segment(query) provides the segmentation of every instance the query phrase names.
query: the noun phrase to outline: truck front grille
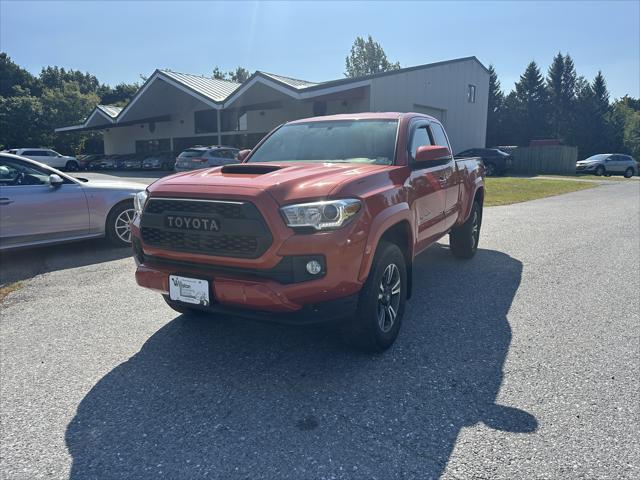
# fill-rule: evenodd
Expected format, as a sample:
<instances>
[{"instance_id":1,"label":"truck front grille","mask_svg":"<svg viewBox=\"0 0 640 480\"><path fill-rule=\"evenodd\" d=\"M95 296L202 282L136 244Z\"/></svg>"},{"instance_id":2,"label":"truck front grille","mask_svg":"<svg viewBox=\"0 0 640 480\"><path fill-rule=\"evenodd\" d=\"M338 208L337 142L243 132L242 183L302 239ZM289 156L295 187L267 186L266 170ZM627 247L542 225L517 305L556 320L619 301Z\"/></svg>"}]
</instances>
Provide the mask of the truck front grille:
<instances>
[{"instance_id":1,"label":"truck front grille","mask_svg":"<svg viewBox=\"0 0 640 480\"><path fill-rule=\"evenodd\" d=\"M272 245L272 236L260 212L251 202L234 202L211 200L156 198L151 197L148 201L141 218L141 232L143 243L149 246L173 251L190 252L218 256L245 258L258 258ZM176 228L173 222L167 222L167 217L197 219L204 224L203 220L214 221L218 227L217 231L205 231L186 228Z\"/></svg>"}]
</instances>

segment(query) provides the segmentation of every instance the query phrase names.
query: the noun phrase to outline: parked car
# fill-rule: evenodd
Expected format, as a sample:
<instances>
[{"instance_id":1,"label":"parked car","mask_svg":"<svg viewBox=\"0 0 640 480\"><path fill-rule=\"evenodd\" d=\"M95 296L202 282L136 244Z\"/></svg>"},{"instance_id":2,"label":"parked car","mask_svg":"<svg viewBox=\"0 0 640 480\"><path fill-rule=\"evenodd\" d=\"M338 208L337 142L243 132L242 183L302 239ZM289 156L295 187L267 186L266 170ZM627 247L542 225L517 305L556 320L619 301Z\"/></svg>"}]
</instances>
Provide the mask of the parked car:
<instances>
[{"instance_id":1,"label":"parked car","mask_svg":"<svg viewBox=\"0 0 640 480\"><path fill-rule=\"evenodd\" d=\"M43 164L15 155L0 153L0 246L0 250L78 240L106 236L114 245L127 246L131 243L130 223L134 216L133 200L136 193L144 191L145 185L139 184L74 178Z\"/></svg>"},{"instance_id":2,"label":"parked car","mask_svg":"<svg viewBox=\"0 0 640 480\"><path fill-rule=\"evenodd\" d=\"M237 155L239 150L233 147L217 146L209 146L207 147L193 147L183 151L178 156L176 160L175 167L175 171L185 171L237 163Z\"/></svg>"},{"instance_id":3,"label":"parked car","mask_svg":"<svg viewBox=\"0 0 640 480\"><path fill-rule=\"evenodd\" d=\"M80 170L88 170L92 168L92 164L103 158L105 156L102 154L90 154L86 155L82 155L76 156L79 164Z\"/></svg>"},{"instance_id":4,"label":"parked car","mask_svg":"<svg viewBox=\"0 0 640 480\"><path fill-rule=\"evenodd\" d=\"M266 320L301 323L343 320L344 333L356 346L379 352L389 347L398 335L405 305L411 293L413 263L416 256L448 233L452 255L469 259L476 253L482 220L484 190L480 158L454 160L445 130L435 118L415 113L362 113L319 117L288 122L274 130L252 151L239 152L241 163L212 170L206 175L196 172L185 172L160 179L135 196L136 217L132 223L132 239L138 284L162 293L169 306L184 314L196 310L223 315L232 314Z\"/></svg>"},{"instance_id":5,"label":"parked car","mask_svg":"<svg viewBox=\"0 0 640 480\"><path fill-rule=\"evenodd\" d=\"M63 169L70 171L77 171L80 169L80 165L78 161L75 157L62 155L55 151L50 149L40 148L20 148L16 149L11 149L6 152L8 153L25 157L39 162L54 168Z\"/></svg>"},{"instance_id":6,"label":"parked car","mask_svg":"<svg viewBox=\"0 0 640 480\"><path fill-rule=\"evenodd\" d=\"M142 165L142 169L150 169L173 170L175 167L176 160L174 152L170 151L163 152L158 152L150 154L143 160Z\"/></svg>"},{"instance_id":7,"label":"parked car","mask_svg":"<svg viewBox=\"0 0 640 480\"><path fill-rule=\"evenodd\" d=\"M576 173L590 173L600 176L604 175L609 176L613 174L621 174L628 178L638 174L638 164L634 158L628 155L620 154L612 154L597 154L580 161L576 162Z\"/></svg>"},{"instance_id":8,"label":"parked car","mask_svg":"<svg viewBox=\"0 0 640 480\"><path fill-rule=\"evenodd\" d=\"M121 170L125 168L125 161L131 158L131 155L125 154L115 154L113 155L105 156L98 163L98 169L105 170Z\"/></svg>"},{"instance_id":9,"label":"parked car","mask_svg":"<svg viewBox=\"0 0 640 480\"><path fill-rule=\"evenodd\" d=\"M143 156L140 154L134 154L128 156L124 158L124 169L142 169L143 160Z\"/></svg>"},{"instance_id":10,"label":"parked car","mask_svg":"<svg viewBox=\"0 0 640 480\"><path fill-rule=\"evenodd\" d=\"M456 154L456 158L480 157L484 163L486 176L492 176L503 175L513 167L513 156L497 148L473 148Z\"/></svg>"}]
</instances>

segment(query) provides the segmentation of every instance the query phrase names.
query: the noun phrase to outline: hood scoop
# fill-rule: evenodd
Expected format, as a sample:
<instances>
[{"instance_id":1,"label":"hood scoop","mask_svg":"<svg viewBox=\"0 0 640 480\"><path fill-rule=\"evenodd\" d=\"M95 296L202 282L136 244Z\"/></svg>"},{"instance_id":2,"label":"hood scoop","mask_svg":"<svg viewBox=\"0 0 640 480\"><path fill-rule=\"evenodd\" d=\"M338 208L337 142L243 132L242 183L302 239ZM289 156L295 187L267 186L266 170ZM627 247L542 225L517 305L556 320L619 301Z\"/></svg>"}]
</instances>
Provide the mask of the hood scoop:
<instances>
[{"instance_id":1,"label":"hood scoop","mask_svg":"<svg viewBox=\"0 0 640 480\"><path fill-rule=\"evenodd\" d=\"M254 164L231 164L222 166L221 173L226 174L237 174L258 175L270 173L278 170L282 168L282 167L276 165Z\"/></svg>"}]
</instances>

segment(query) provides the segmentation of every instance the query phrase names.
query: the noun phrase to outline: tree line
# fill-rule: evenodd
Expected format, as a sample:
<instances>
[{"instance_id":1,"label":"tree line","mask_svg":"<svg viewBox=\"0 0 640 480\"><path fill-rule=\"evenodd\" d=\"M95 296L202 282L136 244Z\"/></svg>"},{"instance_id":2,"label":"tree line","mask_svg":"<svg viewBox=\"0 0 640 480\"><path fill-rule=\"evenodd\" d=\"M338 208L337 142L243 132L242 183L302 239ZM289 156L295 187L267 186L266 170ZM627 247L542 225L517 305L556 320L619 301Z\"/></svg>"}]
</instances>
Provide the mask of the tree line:
<instances>
[{"instance_id":1,"label":"tree line","mask_svg":"<svg viewBox=\"0 0 640 480\"><path fill-rule=\"evenodd\" d=\"M577 146L581 157L604 152L630 153L640 160L640 100L627 96L611 101L604 77L600 71L591 82L578 74L570 54L559 53L554 57L545 77L535 62L530 62L511 92L504 94L494 66L489 66L490 78L486 142L487 146L515 145L525 146L534 139L558 139L567 144ZM81 123L98 104L126 105L141 85L122 83L114 87L100 83L94 75L55 66L46 67L36 76L14 63L6 53L0 53L0 149L30 146L45 146L54 148L62 153L92 153L102 151L102 137L97 132L54 134L54 128ZM382 47L369 36L366 40L360 36L356 38L345 61L345 77L357 77L401 68L399 62L389 61ZM250 71L240 66L226 73L216 65L211 74L212 78L241 82L249 79Z\"/></svg>"},{"instance_id":2,"label":"tree line","mask_svg":"<svg viewBox=\"0 0 640 480\"><path fill-rule=\"evenodd\" d=\"M592 81L577 75L573 60L569 54L559 53L554 57L545 77L534 60L529 63L511 92L503 94L495 67L489 66L490 79L486 142L487 146L513 145L526 146L533 139L558 139L564 144L577 146L581 159L596 153L628 153L640 160L640 100L627 95L611 102L605 79L600 70Z\"/></svg>"},{"instance_id":3,"label":"tree line","mask_svg":"<svg viewBox=\"0 0 640 480\"><path fill-rule=\"evenodd\" d=\"M36 76L14 63L6 53L0 51L0 149L27 147L51 147L64 154L90 153L102 151L102 136L96 132L60 134L54 132L55 128L81 123L98 104L125 105L139 88L138 84L121 83L114 87L100 83L96 77L90 74L55 66L47 66Z\"/></svg>"}]
</instances>

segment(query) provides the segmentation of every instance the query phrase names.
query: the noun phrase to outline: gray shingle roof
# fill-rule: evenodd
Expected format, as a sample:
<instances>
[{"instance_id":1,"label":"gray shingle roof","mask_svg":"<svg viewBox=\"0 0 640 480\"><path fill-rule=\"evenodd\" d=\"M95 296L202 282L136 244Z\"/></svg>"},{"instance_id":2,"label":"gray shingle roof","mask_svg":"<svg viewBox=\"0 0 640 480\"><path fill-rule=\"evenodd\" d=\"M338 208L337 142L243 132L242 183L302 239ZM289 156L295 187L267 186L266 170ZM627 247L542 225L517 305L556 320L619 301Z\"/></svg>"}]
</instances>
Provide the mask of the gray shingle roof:
<instances>
[{"instance_id":1,"label":"gray shingle roof","mask_svg":"<svg viewBox=\"0 0 640 480\"><path fill-rule=\"evenodd\" d=\"M224 80L220 80L207 77L170 71L166 70L161 70L162 74L167 76L199 94L203 95L207 98L216 102L222 102L240 86L240 83L233 82Z\"/></svg>"},{"instance_id":2,"label":"gray shingle roof","mask_svg":"<svg viewBox=\"0 0 640 480\"><path fill-rule=\"evenodd\" d=\"M257 73L259 73L280 82L297 89L300 89L312 86L317 85L317 83L293 78L274 74L269 73L261 71Z\"/></svg>"},{"instance_id":3,"label":"gray shingle roof","mask_svg":"<svg viewBox=\"0 0 640 480\"><path fill-rule=\"evenodd\" d=\"M119 114L122 109L122 107L111 105L98 105L97 108L101 110L104 113L111 118L115 118Z\"/></svg>"}]
</instances>

